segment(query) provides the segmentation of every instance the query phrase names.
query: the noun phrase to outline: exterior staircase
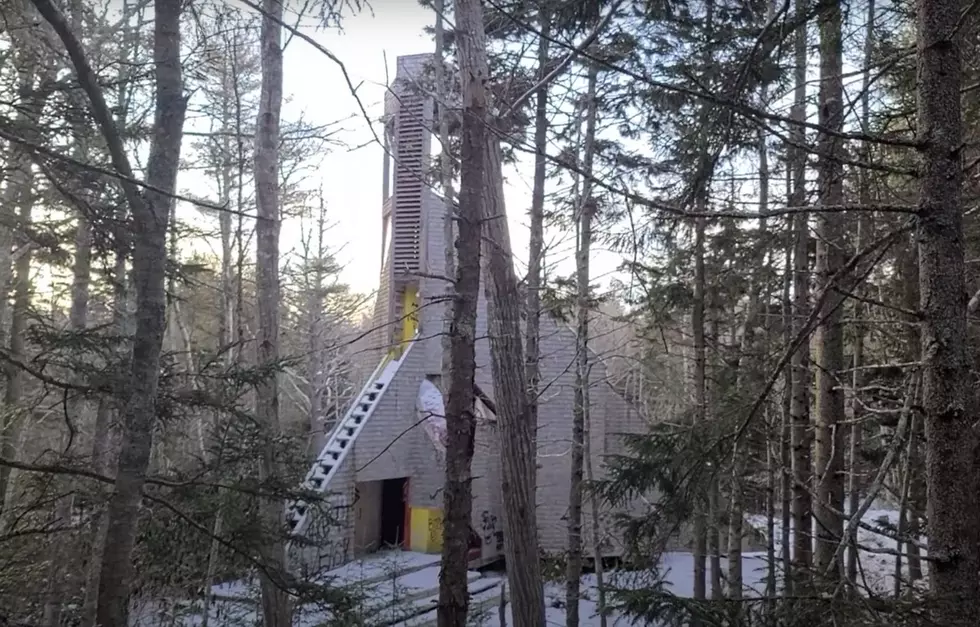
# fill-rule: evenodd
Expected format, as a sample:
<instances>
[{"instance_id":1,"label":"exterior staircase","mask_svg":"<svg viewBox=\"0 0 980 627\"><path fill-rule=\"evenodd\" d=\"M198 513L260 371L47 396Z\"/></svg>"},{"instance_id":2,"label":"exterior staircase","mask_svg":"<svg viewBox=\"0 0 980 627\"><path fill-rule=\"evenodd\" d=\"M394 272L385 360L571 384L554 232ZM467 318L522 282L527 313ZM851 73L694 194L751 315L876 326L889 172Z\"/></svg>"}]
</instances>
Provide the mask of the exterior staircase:
<instances>
[{"instance_id":1,"label":"exterior staircase","mask_svg":"<svg viewBox=\"0 0 980 627\"><path fill-rule=\"evenodd\" d=\"M344 416L338 423L305 478L301 488L319 494L325 494L331 481L351 450L358 436L373 413L419 337L417 333L395 359L390 352L380 362ZM285 519L290 533L294 536L302 535L309 521L310 504L301 498L289 502L286 507Z\"/></svg>"}]
</instances>

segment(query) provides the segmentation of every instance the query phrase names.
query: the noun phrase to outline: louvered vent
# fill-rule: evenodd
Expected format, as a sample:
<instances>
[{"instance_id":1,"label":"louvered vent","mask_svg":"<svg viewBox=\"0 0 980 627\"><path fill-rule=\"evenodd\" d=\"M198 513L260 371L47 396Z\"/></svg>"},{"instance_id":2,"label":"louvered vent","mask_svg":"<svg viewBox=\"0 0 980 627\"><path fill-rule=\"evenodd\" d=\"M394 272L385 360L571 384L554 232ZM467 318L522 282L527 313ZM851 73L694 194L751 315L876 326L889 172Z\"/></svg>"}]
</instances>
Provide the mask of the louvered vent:
<instances>
[{"instance_id":1,"label":"louvered vent","mask_svg":"<svg viewBox=\"0 0 980 627\"><path fill-rule=\"evenodd\" d=\"M402 94L396 119L395 138L396 162L395 166L393 228L393 272L396 277L415 274L420 271L421 254L423 174L428 151L428 131L425 127L425 103L423 99L410 91Z\"/></svg>"}]
</instances>

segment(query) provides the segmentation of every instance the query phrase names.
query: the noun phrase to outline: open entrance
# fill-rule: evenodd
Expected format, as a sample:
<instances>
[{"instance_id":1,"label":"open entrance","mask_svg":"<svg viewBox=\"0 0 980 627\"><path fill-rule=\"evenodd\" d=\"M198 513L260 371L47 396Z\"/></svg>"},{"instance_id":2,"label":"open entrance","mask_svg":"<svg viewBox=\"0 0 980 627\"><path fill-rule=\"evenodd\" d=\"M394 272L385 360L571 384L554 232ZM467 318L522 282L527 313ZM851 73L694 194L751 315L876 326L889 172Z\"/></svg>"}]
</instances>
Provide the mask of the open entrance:
<instances>
[{"instance_id":1,"label":"open entrance","mask_svg":"<svg viewBox=\"0 0 980 627\"><path fill-rule=\"evenodd\" d=\"M355 550L357 554L371 553L382 549L407 546L407 535L406 511L408 478L392 479L357 483L356 490L354 531L355 541Z\"/></svg>"},{"instance_id":2,"label":"open entrance","mask_svg":"<svg viewBox=\"0 0 980 627\"><path fill-rule=\"evenodd\" d=\"M407 533L406 524L406 503L408 478L403 478L383 480L381 488L381 509L380 546L383 548L400 547L404 546Z\"/></svg>"}]
</instances>

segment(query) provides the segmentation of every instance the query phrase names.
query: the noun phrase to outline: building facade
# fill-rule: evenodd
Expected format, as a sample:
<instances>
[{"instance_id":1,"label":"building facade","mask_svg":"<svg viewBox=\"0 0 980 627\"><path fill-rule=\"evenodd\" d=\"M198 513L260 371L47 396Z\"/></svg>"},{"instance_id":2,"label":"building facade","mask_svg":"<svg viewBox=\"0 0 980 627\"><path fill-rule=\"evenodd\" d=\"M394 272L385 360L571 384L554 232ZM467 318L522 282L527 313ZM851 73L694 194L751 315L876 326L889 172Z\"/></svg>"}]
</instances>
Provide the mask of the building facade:
<instances>
[{"instance_id":1,"label":"building facade","mask_svg":"<svg viewBox=\"0 0 980 627\"><path fill-rule=\"evenodd\" d=\"M294 556L303 568L318 572L390 544L421 552L440 552L445 448L445 419L439 385L442 363L441 335L446 311L446 249L454 244L444 239L445 202L426 182L432 159L434 100L422 86L433 55L398 57L396 78L385 99L385 155L383 167L382 267L371 341L380 363L349 413L339 423L307 477L307 486L327 496L319 506L293 502L287 515L297 534L309 543L294 542ZM544 552L556 554L565 551L568 497L571 477L571 442L576 345L574 333L562 322L545 315L541 319L541 379L544 384L539 400L537 502L540 546ZM471 559L477 563L493 562L504 554L499 456L487 327L487 309L483 289L478 303L476 384L488 399L478 402L476 443L472 469L473 513L471 528ZM601 361L592 368L590 444L596 478L604 476L603 456L622 451L622 434L644 431L646 423L605 380ZM603 554L616 555L622 551L615 533L603 529ZM583 516L584 533L590 534L591 515Z\"/></svg>"}]
</instances>

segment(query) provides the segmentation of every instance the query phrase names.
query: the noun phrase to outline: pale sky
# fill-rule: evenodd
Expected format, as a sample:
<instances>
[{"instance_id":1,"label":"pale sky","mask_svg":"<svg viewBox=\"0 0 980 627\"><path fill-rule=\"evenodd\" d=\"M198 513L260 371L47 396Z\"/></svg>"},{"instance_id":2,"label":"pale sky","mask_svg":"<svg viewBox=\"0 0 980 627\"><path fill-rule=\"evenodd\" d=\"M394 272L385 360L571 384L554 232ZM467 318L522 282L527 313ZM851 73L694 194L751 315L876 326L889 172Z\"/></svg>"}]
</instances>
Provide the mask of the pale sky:
<instances>
[{"instance_id":1,"label":"pale sky","mask_svg":"<svg viewBox=\"0 0 980 627\"><path fill-rule=\"evenodd\" d=\"M357 117L346 121L344 139L348 145L361 147L350 151L340 148L325 156L320 174L330 216L336 224L331 233L332 244L343 247L339 257L346 267L342 278L358 291L367 292L376 287L380 268L382 175L383 150L373 139L372 134L345 82L338 66L307 42L294 38L285 51L285 95L292 100L284 106L284 118L302 111L311 123L326 123L347 118L356 113ZM432 40L422 30L434 23L434 14L411 0L372 0L373 14L366 12L343 20L343 32L304 30L344 63L358 91L358 95L373 120L380 116L386 80L393 78L397 56L434 51ZM513 248L519 273L525 272L528 247L527 211L530 203L531 168L507 168L505 193ZM556 242L547 263L573 263L571 241ZM600 253L601 260L592 272L597 279L614 268L619 258L613 255ZM298 226L285 224L282 233L282 249L287 250L296 243Z\"/></svg>"}]
</instances>

